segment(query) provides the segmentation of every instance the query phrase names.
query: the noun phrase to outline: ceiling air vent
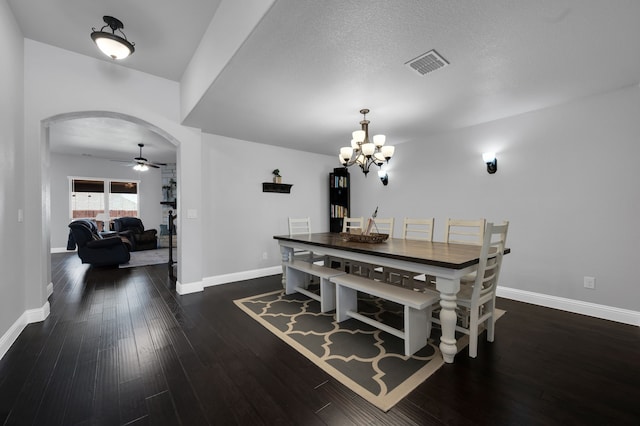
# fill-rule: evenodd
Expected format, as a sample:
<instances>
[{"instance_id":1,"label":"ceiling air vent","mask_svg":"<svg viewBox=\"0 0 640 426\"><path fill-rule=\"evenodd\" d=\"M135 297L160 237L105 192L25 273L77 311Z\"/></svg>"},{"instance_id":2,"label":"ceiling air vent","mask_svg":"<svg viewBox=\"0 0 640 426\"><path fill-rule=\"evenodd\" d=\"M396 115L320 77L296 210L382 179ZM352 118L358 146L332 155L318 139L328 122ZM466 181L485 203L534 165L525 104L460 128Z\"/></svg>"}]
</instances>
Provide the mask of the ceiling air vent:
<instances>
[{"instance_id":1,"label":"ceiling air vent","mask_svg":"<svg viewBox=\"0 0 640 426\"><path fill-rule=\"evenodd\" d=\"M431 72L449 65L449 62L442 57L435 50L431 50L405 63L407 65L413 69L421 75L427 74Z\"/></svg>"}]
</instances>

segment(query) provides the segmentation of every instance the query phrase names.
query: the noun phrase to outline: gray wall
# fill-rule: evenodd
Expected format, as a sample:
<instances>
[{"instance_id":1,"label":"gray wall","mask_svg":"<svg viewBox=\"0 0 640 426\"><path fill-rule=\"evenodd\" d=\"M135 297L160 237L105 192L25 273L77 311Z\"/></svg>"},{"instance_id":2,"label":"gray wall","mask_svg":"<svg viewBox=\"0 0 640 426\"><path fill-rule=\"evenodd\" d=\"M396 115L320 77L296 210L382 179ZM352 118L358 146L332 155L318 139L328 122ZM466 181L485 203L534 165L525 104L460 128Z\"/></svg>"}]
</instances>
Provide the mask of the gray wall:
<instances>
[{"instance_id":1,"label":"gray wall","mask_svg":"<svg viewBox=\"0 0 640 426\"><path fill-rule=\"evenodd\" d=\"M2 56L0 63L0 130L0 225L1 235L0 270L2 274L0 280L0 339L16 320L26 310L25 295L25 273L24 259L29 259L29 254L25 252L25 244L24 223L18 223L18 209L24 210L23 162L24 155L22 150L24 97L23 90L23 37L6 2L2 1L0 5L0 49ZM0 346L0 356L2 356L4 347Z\"/></svg>"},{"instance_id":2,"label":"gray wall","mask_svg":"<svg viewBox=\"0 0 640 426\"><path fill-rule=\"evenodd\" d=\"M314 232L328 231L328 187L329 175L337 161L332 157L276 147L207 134L203 134L203 210L205 215L203 221L204 242L203 277L209 277L281 265L281 256L274 235L288 233L288 217L311 217L312 228ZM278 168L285 183L293 184L290 194L262 193L262 182L272 182L272 170ZM265 252L268 259L262 259Z\"/></svg>"},{"instance_id":3,"label":"gray wall","mask_svg":"<svg viewBox=\"0 0 640 426\"><path fill-rule=\"evenodd\" d=\"M375 176L364 179L361 172L353 170L353 213L357 216L371 214L377 203L380 207L379 217L395 216L399 232L403 216L436 217L435 240L442 240L446 218L486 218L492 221L510 220L508 244L514 251L505 258L501 286L636 311L640 311L640 287L635 268L640 262L640 227L636 225L640 214L640 199L638 185L640 181L640 87L628 88L555 107L398 145L389 167L390 183L385 188ZM481 156L484 151L497 151L498 169L496 175L488 175ZM583 276L596 277L596 290L584 289Z\"/></svg>"},{"instance_id":4,"label":"gray wall","mask_svg":"<svg viewBox=\"0 0 640 426\"><path fill-rule=\"evenodd\" d=\"M69 176L135 180L139 180L140 205L139 216L143 222L145 228L160 230L159 226L162 222L162 208L160 204L162 197L162 183L159 169L150 168L147 172L136 172L130 167L111 161L80 156L57 154L51 153L50 158L51 217L51 247L53 252L66 248L67 243L69 216Z\"/></svg>"}]
</instances>

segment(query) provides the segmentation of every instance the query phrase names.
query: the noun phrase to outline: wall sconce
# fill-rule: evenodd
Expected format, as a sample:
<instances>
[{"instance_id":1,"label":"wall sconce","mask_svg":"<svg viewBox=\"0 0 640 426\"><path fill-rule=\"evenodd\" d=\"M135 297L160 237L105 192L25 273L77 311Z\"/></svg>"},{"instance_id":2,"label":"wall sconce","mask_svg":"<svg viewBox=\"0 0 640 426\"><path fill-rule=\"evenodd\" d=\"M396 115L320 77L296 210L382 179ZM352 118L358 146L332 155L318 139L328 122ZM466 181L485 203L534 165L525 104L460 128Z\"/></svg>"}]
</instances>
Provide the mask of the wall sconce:
<instances>
[{"instance_id":1,"label":"wall sconce","mask_svg":"<svg viewBox=\"0 0 640 426\"><path fill-rule=\"evenodd\" d=\"M487 167L487 173L492 174L496 173L497 169L497 161L495 153L491 152L485 152L487 153L483 153L483 161L486 163Z\"/></svg>"},{"instance_id":2,"label":"wall sconce","mask_svg":"<svg viewBox=\"0 0 640 426\"><path fill-rule=\"evenodd\" d=\"M386 171L380 170L378 172L378 176L382 182L385 187L388 183L388 175Z\"/></svg>"}]
</instances>

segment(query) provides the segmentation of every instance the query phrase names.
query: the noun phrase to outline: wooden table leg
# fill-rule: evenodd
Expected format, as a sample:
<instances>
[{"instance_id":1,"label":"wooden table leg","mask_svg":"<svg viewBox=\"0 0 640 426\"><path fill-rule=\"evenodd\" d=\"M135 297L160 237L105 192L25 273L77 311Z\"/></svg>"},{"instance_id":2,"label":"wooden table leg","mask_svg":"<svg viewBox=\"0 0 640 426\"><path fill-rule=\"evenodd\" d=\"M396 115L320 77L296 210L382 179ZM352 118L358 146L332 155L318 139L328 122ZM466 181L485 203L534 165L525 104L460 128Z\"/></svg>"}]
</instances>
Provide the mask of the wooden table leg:
<instances>
[{"instance_id":1,"label":"wooden table leg","mask_svg":"<svg viewBox=\"0 0 640 426\"><path fill-rule=\"evenodd\" d=\"M282 276L282 280L281 280L283 288L286 289L286 269L285 264L289 262L290 258L293 258L293 249L289 247L281 246L280 245L282 260L282 269L283 271Z\"/></svg>"},{"instance_id":2,"label":"wooden table leg","mask_svg":"<svg viewBox=\"0 0 640 426\"><path fill-rule=\"evenodd\" d=\"M439 347L442 353L445 363L453 363L457 350L455 334L455 327L457 319L456 311L456 295L460 288L460 283L458 278L453 280L437 277L436 280L436 287L440 293L440 318L442 333L440 345Z\"/></svg>"}]
</instances>

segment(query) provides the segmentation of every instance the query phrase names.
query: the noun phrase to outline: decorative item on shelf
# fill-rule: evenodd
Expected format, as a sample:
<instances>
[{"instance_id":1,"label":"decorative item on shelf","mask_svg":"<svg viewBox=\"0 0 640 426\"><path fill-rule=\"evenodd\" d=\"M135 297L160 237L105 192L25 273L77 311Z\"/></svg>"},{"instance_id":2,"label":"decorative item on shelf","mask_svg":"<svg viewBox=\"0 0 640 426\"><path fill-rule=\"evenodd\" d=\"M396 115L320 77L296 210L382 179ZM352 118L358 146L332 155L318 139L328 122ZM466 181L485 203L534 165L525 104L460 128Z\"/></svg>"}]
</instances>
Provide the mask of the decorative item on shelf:
<instances>
[{"instance_id":1,"label":"decorative item on shelf","mask_svg":"<svg viewBox=\"0 0 640 426\"><path fill-rule=\"evenodd\" d=\"M352 134L351 147L341 147L339 157L340 161L345 168L355 164L359 165L366 178L371 164L375 164L380 167L384 163L389 161L393 155L395 150L394 146L385 145L386 139L385 135L380 134L373 136L373 141L370 141L368 131L369 120L366 120L366 116L369 112L368 108L360 110L364 118L360 122L361 126L361 130L354 131Z\"/></svg>"},{"instance_id":2,"label":"decorative item on shelf","mask_svg":"<svg viewBox=\"0 0 640 426\"><path fill-rule=\"evenodd\" d=\"M167 185L163 185L165 186L162 186L164 198L164 201L170 201L171 191L171 186Z\"/></svg>"},{"instance_id":3,"label":"decorative item on shelf","mask_svg":"<svg viewBox=\"0 0 640 426\"><path fill-rule=\"evenodd\" d=\"M286 184L282 183L282 178L279 169L275 169L272 171L273 177L273 183L267 182L263 182L263 192L289 193L293 184Z\"/></svg>"},{"instance_id":4,"label":"decorative item on shelf","mask_svg":"<svg viewBox=\"0 0 640 426\"><path fill-rule=\"evenodd\" d=\"M389 236L389 234L380 233L376 232L371 232L374 227L378 231L377 226L375 223L375 219L377 216L378 207L377 206L371 218L368 219L366 228L364 231L356 228L353 232L341 232L340 234L343 240L352 242L375 243L381 243L387 240Z\"/></svg>"},{"instance_id":5,"label":"decorative item on shelf","mask_svg":"<svg viewBox=\"0 0 640 426\"><path fill-rule=\"evenodd\" d=\"M91 38L102 52L113 59L124 59L133 53L135 49L134 47L135 43L128 41L123 31L124 26L122 22L116 18L109 16L103 16L103 20L106 24L99 30L92 28ZM102 31L108 26L111 30L111 34L107 31ZM122 36L115 34L118 29Z\"/></svg>"}]
</instances>

